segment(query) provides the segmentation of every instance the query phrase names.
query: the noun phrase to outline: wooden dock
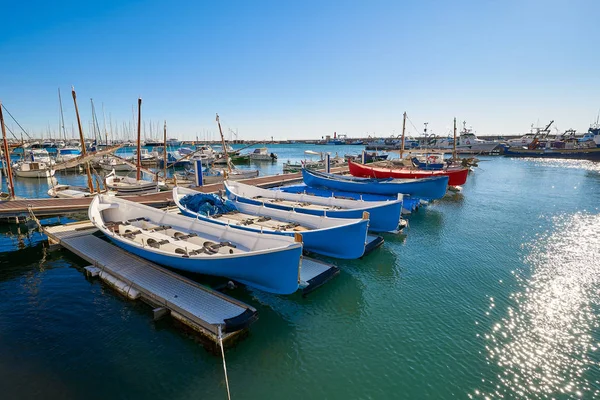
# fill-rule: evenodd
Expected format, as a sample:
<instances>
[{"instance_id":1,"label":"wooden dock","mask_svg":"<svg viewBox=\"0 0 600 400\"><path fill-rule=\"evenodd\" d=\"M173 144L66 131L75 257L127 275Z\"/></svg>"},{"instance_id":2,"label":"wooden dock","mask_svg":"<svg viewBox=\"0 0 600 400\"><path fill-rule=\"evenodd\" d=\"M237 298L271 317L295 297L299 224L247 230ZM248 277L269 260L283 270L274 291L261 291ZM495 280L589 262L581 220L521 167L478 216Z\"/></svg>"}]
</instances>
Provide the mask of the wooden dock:
<instances>
[{"instance_id":1,"label":"wooden dock","mask_svg":"<svg viewBox=\"0 0 600 400\"><path fill-rule=\"evenodd\" d=\"M257 311L252 307L217 291L211 289L160 266L131 254L93 234L98 230L90 221L43 228L51 245L60 245L92 264L86 270L90 276L98 276L126 297L133 299L140 299L152 306L156 317L167 314L193 329L211 342L218 343L219 327L221 328L223 343L229 342L257 319Z\"/></svg>"},{"instance_id":2,"label":"wooden dock","mask_svg":"<svg viewBox=\"0 0 600 400\"><path fill-rule=\"evenodd\" d=\"M71 199L57 198L42 198L38 199L20 199L0 201L0 221L17 223L30 217L32 212L39 218L45 218L86 212L92 199L90 198ZM248 179L241 181L247 184L266 188L284 185L294 183L302 180L302 173L292 173L290 174L272 175ZM159 208L174 205L171 191L165 191L150 194L134 196L126 196L125 199L151 206ZM195 189L205 193L213 193L224 189L223 184L218 183L196 188ZM332 172L340 172L346 170L347 166L346 167L332 168Z\"/></svg>"}]
</instances>

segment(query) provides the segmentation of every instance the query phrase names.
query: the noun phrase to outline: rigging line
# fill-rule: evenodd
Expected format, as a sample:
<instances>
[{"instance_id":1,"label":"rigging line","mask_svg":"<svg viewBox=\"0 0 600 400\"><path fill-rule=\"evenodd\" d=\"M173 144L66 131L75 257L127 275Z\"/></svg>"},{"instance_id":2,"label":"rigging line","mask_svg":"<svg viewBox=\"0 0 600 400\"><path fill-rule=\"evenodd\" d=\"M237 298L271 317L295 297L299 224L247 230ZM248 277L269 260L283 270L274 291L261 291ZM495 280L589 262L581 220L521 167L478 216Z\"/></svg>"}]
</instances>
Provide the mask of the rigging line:
<instances>
[{"instance_id":1,"label":"rigging line","mask_svg":"<svg viewBox=\"0 0 600 400\"><path fill-rule=\"evenodd\" d=\"M2 104L2 108L6 111L13 120L21 129L26 135L29 138L27 139L31 139L31 137L13 116L10 112L5 106L6 105Z\"/></svg>"},{"instance_id":2,"label":"rigging line","mask_svg":"<svg viewBox=\"0 0 600 400\"><path fill-rule=\"evenodd\" d=\"M222 329L220 323L218 326L218 338L221 350L221 354L222 356L224 373L228 400L231 400L230 390L226 365L225 357L222 339Z\"/></svg>"},{"instance_id":3,"label":"rigging line","mask_svg":"<svg viewBox=\"0 0 600 400\"><path fill-rule=\"evenodd\" d=\"M407 119L413 127L417 133L418 135L419 131L414 124L411 119L408 116L406 117Z\"/></svg>"},{"instance_id":4,"label":"rigging line","mask_svg":"<svg viewBox=\"0 0 600 400\"><path fill-rule=\"evenodd\" d=\"M5 124L6 129L10 132L15 139L16 140L18 141L19 140L9 127L6 125Z\"/></svg>"}]
</instances>

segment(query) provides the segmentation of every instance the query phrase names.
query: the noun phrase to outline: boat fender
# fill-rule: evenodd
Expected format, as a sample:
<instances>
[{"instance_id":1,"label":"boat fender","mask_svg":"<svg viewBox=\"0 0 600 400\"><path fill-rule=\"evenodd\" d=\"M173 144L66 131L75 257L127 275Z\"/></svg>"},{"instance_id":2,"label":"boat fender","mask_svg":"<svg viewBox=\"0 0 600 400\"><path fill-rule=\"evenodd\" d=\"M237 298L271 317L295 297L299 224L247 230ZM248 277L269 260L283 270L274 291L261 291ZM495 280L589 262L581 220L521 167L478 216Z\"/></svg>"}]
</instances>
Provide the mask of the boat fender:
<instances>
[{"instance_id":1,"label":"boat fender","mask_svg":"<svg viewBox=\"0 0 600 400\"><path fill-rule=\"evenodd\" d=\"M364 220L368 220L370 216L369 212L365 211L363 211L362 218Z\"/></svg>"}]
</instances>

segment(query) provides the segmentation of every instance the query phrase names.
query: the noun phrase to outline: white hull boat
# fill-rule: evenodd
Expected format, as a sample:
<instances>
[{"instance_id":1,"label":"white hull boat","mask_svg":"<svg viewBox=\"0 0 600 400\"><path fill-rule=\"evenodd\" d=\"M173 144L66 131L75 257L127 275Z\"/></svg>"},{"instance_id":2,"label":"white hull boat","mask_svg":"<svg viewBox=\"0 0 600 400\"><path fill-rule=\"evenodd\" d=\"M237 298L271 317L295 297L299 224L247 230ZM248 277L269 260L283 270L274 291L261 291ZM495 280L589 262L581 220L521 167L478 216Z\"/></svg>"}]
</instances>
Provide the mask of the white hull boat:
<instances>
[{"instance_id":1,"label":"white hull boat","mask_svg":"<svg viewBox=\"0 0 600 400\"><path fill-rule=\"evenodd\" d=\"M302 244L292 237L250 232L166 212L119 198L102 195L97 195L89 206L89 217L93 224L114 243L125 250L138 256L169 267L190 272L225 277L268 292L279 294L290 294L299 289Z\"/></svg>"},{"instance_id":2,"label":"white hull boat","mask_svg":"<svg viewBox=\"0 0 600 400\"><path fill-rule=\"evenodd\" d=\"M13 169L14 173L17 177L28 178L49 178L55 176L55 171L52 167L45 163L41 162L29 162L25 161L17 164Z\"/></svg>"},{"instance_id":3,"label":"white hull boat","mask_svg":"<svg viewBox=\"0 0 600 400\"><path fill-rule=\"evenodd\" d=\"M116 158L106 158L99 161L99 164L102 169L107 171L128 172L136 169L132 166Z\"/></svg>"},{"instance_id":4,"label":"white hull boat","mask_svg":"<svg viewBox=\"0 0 600 400\"><path fill-rule=\"evenodd\" d=\"M143 194L154 193L158 191L158 182L143 180L139 180L129 177L122 177L116 176L115 171L112 171L105 179L106 188L116 193L117 196L134 195L139 195Z\"/></svg>"},{"instance_id":5,"label":"white hull boat","mask_svg":"<svg viewBox=\"0 0 600 400\"><path fill-rule=\"evenodd\" d=\"M47 192L50 197L57 198L82 198L91 196L88 187L59 184L52 187Z\"/></svg>"}]
</instances>

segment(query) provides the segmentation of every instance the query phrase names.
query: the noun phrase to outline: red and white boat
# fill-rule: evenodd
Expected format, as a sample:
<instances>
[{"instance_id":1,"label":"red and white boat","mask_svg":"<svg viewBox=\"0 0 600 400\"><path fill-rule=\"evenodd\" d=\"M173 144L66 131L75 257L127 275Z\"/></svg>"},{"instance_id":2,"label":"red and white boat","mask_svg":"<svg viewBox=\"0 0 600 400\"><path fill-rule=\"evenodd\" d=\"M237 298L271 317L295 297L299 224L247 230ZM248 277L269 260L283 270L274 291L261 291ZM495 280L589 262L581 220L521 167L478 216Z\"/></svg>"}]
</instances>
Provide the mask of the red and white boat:
<instances>
[{"instance_id":1,"label":"red and white boat","mask_svg":"<svg viewBox=\"0 0 600 400\"><path fill-rule=\"evenodd\" d=\"M454 168L439 170L423 170L404 167L395 167L373 166L355 163L349 160L348 163L350 173L354 176L359 177L384 178L398 178L411 179L426 178L441 175L445 175L449 177L448 186L461 186L466 182L468 174L468 169L464 168Z\"/></svg>"}]
</instances>

